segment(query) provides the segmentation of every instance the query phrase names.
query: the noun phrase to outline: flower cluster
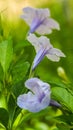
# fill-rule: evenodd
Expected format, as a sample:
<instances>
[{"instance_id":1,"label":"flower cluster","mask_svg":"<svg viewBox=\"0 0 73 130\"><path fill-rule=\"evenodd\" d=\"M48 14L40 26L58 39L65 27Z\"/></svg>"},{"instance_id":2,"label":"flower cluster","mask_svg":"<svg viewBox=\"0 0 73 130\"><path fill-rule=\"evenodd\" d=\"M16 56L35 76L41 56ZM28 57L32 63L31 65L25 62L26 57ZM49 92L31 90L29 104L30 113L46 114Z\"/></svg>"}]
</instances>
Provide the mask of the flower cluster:
<instances>
[{"instance_id":1,"label":"flower cluster","mask_svg":"<svg viewBox=\"0 0 73 130\"><path fill-rule=\"evenodd\" d=\"M27 23L30 27L29 33L28 34L27 39L34 47L37 54L36 55L33 62L31 70L34 71L34 70L44 57L45 56L52 61L54 61L58 62L60 59L60 57L65 57L64 53L61 50L54 48L50 42L50 41L46 36L42 36L38 37L34 34L33 33L35 32L41 35L48 34L52 32L52 29L56 29L58 30L60 29L59 25L56 21L51 18L50 17L50 12L48 8L46 9L39 9L28 7L27 7L23 9L24 14L20 16L27 22ZM29 78L25 83L25 87L29 90L27 94L23 94L18 97L17 100L17 105L21 108L28 110L31 112L38 112L43 109L44 109L49 105L51 104L59 107L60 105L55 101L51 100L50 95L51 94L50 85L47 83L46 83L35 77L31 78Z\"/></svg>"}]
</instances>

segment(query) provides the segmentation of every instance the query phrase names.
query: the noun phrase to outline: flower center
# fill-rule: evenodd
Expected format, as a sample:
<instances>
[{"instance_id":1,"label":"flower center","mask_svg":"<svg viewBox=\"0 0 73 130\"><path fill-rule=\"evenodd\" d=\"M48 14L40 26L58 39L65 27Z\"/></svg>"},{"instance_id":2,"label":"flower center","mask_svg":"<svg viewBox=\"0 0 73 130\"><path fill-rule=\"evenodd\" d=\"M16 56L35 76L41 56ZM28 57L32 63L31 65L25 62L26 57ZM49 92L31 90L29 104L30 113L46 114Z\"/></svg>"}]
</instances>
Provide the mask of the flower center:
<instances>
[{"instance_id":1,"label":"flower center","mask_svg":"<svg viewBox=\"0 0 73 130\"><path fill-rule=\"evenodd\" d=\"M45 96L45 93L44 92L40 95L39 100L40 104Z\"/></svg>"},{"instance_id":2,"label":"flower center","mask_svg":"<svg viewBox=\"0 0 73 130\"><path fill-rule=\"evenodd\" d=\"M45 19L41 20L41 19L37 17L35 18L34 18L31 24L30 29L30 33L36 32L34 31L43 23Z\"/></svg>"}]
</instances>

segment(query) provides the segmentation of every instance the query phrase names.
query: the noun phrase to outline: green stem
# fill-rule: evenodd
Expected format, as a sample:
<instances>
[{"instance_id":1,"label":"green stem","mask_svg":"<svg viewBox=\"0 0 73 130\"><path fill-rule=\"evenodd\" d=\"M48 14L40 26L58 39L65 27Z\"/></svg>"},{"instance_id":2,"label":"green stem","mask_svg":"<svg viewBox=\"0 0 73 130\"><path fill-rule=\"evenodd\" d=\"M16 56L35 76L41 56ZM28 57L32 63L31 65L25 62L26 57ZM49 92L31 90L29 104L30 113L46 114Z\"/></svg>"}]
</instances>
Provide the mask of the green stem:
<instances>
[{"instance_id":1,"label":"green stem","mask_svg":"<svg viewBox=\"0 0 73 130\"><path fill-rule=\"evenodd\" d=\"M22 117L24 116L25 112L25 110L22 110L17 117L13 124L13 128L17 128L19 124L21 124Z\"/></svg>"},{"instance_id":2,"label":"green stem","mask_svg":"<svg viewBox=\"0 0 73 130\"><path fill-rule=\"evenodd\" d=\"M4 90L5 88L5 74L4 72L3 84Z\"/></svg>"},{"instance_id":3,"label":"green stem","mask_svg":"<svg viewBox=\"0 0 73 130\"><path fill-rule=\"evenodd\" d=\"M33 63L32 63L29 74L29 78L34 77L34 71L32 69Z\"/></svg>"}]
</instances>

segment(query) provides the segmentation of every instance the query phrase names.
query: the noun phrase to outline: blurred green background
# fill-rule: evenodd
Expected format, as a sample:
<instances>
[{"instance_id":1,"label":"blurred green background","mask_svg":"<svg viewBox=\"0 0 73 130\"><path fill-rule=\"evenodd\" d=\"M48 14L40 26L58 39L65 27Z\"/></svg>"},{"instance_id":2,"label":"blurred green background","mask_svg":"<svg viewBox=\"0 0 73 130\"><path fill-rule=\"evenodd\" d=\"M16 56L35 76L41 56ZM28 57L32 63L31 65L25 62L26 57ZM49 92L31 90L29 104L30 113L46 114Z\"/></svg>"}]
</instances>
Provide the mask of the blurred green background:
<instances>
[{"instance_id":1,"label":"blurred green background","mask_svg":"<svg viewBox=\"0 0 73 130\"><path fill-rule=\"evenodd\" d=\"M64 77L60 78L57 72L58 67L62 67L65 71L68 78L70 82L73 82L72 80L73 78L73 0L41 0L37 1L29 0L0 0L0 42L3 40L8 39L8 37L12 37L14 49L14 53L15 51L18 56L22 51L21 45L25 40L27 33L27 32L29 29L28 25L21 19L20 20L20 16L22 13L22 8L28 6L30 6L40 8L49 8L51 13L51 17L58 21L60 25L60 31L58 31L54 30L52 34L46 36L51 39L50 40L54 47L61 49L65 54L66 56L66 58L61 58L60 62L56 63L49 60L45 57L44 59L35 70L35 76L37 76L41 78L42 80L52 82L50 81L57 82L59 81ZM51 130L51 127L53 123L53 125L52 129L55 130L59 130L55 128L55 123L52 119L52 123L50 120L50 115L48 118L47 114L44 119L44 116L37 118L33 117L32 120L27 121L26 125L25 123L26 130ZM22 55L24 55L24 58L31 63L33 61L35 54L34 48L29 44L28 46L23 47L23 51ZM53 110L49 108L49 115L59 114L61 113L58 109L56 112L56 109ZM16 49L18 45L18 49L16 51ZM21 127L21 129L17 129L19 130L23 129ZM30 127L28 125L29 123ZM26 54L26 58L25 56ZM45 112L44 110L43 112ZM30 114L29 116L31 116ZM48 125L49 123L49 127ZM25 127L24 129L25 130Z\"/></svg>"}]
</instances>

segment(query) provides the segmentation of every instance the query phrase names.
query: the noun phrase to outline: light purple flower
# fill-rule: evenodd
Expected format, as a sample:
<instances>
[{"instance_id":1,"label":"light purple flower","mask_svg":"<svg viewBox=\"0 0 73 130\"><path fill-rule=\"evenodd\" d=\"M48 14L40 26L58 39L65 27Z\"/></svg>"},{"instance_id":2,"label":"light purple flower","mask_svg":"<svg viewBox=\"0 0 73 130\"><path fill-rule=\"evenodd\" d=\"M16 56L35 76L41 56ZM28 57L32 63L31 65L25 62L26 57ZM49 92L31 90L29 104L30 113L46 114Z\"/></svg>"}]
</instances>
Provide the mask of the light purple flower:
<instances>
[{"instance_id":1,"label":"light purple flower","mask_svg":"<svg viewBox=\"0 0 73 130\"><path fill-rule=\"evenodd\" d=\"M50 41L47 37L43 36L39 37L36 37L35 34L30 34L27 38L28 41L33 45L35 49L37 54L36 55L34 59L33 64L32 70L35 69L35 68L40 62L44 57L46 55L48 59L52 60L50 61L56 61L57 63L60 59L60 57L65 57L64 53L60 50L55 48L53 48L53 47L50 42Z\"/></svg>"},{"instance_id":2,"label":"light purple flower","mask_svg":"<svg viewBox=\"0 0 73 130\"><path fill-rule=\"evenodd\" d=\"M28 79L25 83L25 87L29 89L30 90L27 94L23 94L18 97L17 101L17 105L21 108L28 110L31 112L38 112L46 108L50 103L50 93L51 95L50 89L50 85L49 84L44 82L37 78L32 78Z\"/></svg>"},{"instance_id":3,"label":"light purple flower","mask_svg":"<svg viewBox=\"0 0 73 130\"><path fill-rule=\"evenodd\" d=\"M23 10L24 14L20 16L22 17L21 18L25 20L28 25L30 26L30 30L29 33L32 33L36 31L37 33L42 35L46 34L50 34L52 31L52 29L56 29L59 30L60 28L58 22L57 22L51 18L50 17L50 12L48 8L44 9L39 9L28 7L27 7L23 8Z\"/></svg>"}]
</instances>

